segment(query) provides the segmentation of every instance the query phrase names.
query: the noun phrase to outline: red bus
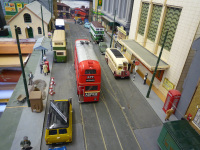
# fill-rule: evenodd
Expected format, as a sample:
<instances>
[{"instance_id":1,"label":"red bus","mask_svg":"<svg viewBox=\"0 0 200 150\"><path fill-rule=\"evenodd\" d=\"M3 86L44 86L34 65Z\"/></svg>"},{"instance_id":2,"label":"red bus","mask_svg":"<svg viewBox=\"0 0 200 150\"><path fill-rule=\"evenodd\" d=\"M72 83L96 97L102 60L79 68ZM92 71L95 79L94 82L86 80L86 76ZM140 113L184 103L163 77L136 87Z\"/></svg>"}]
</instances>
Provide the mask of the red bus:
<instances>
[{"instance_id":1,"label":"red bus","mask_svg":"<svg viewBox=\"0 0 200 150\"><path fill-rule=\"evenodd\" d=\"M90 102L99 101L100 94L101 78L101 68L93 48L92 42L87 39L77 39L75 42L74 62L76 75L77 85L77 93L79 97L79 102Z\"/></svg>"}]
</instances>

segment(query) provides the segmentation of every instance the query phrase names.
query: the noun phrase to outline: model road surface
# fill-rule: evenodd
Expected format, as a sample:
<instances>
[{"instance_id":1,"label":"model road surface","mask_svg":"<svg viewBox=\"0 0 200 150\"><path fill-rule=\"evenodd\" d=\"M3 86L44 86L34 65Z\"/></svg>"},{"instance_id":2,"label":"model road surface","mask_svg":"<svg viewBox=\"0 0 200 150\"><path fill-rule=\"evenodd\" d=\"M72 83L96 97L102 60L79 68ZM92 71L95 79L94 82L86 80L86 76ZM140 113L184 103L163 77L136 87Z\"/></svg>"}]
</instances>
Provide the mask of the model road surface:
<instances>
[{"instance_id":1,"label":"model road surface","mask_svg":"<svg viewBox=\"0 0 200 150\"><path fill-rule=\"evenodd\" d=\"M55 95L49 96L48 100L54 99L55 100L72 98L73 116L73 138L72 143L65 144L69 150L136 150L140 150L144 147L138 139L135 133L138 130L153 129L162 125L162 122L143 96L130 79L115 79L105 60L105 56L100 54L98 44L93 44L94 50L99 60L101 67L101 90L99 102L91 103L78 103L78 98L76 88L76 82L74 66L74 44L76 39L89 39L92 41L89 31L89 29L85 29L84 26L72 23L66 23L67 58L67 63L53 63L53 66L51 76L55 78L56 85L55 88ZM44 138L46 123L46 117L45 119L41 149L44 150L49 148L47 147L54 147L55 145L46 146ZM105 39L109 46L110 41ZM142 143L147 144L147 148L149 143ZM146 137L150 139L152 137Z\"/></svg>"}]
</instances>

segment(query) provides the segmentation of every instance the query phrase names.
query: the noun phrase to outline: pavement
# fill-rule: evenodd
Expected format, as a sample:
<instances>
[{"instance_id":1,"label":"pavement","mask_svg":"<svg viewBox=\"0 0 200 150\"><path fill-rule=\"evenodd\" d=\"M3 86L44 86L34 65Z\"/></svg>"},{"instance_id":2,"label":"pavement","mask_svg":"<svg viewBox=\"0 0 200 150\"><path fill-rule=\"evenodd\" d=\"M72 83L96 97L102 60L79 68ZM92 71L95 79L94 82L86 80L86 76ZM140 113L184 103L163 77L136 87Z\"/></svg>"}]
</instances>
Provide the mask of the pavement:
<instances>
[{"instance_id":1,"label":"pavement","mask_svg":"<svg viewBox=\"0 0 200 150\"><path fill-rule=\"evenodd\" d=\"M48 95L46 97L43 101L44 108L42 112L38 113L32 112L30 107L27 107L27 103L21 104L17 103L16 98L21 94L25 94L23 83L23 78L21 76L11 98L10 99L6 109L0 119L0 146L1 150L6 150L10 149L13 150L20 149L20 142L24 136L28 136L32 146L33 150L37 150L41 149L40 145L41 145L43 126L44 126L44 120ZM132 82L138 89L152 108L158 116L162 122L164 122L165 114L162 108L164 104L152 90L149 98L145 98L149 87L148 85L143 85L143 80L137 73L134 82L132 73L130 77L131 78L130 82ZM40 74L40 67L39 65L41 61L41 52L37 51L33 51L33 52L25 68L26 78L28 82L28 74L31 70L34 75L34 80L41 79L45 81L47 85L45 91L48 94L49 85L50 81L51 73L45 77L43 74ZM147 135L156 141L159 133L161 129L161 126L158 127L146 129L145 130L141 129L135 130L136 137L137 137L142 149L158 149L153 147L152 148L148 147L148 143L146 143L147 139ZM52 69L53 57L53 51L49 50L46 54L48 60L50 64L50 70ZM110 44L110 36L106 33L105 38L109 47ZM177 120L177 119L173 114L170 118L170 121ZM30 85L29 88L30 90Z\"/></svg>"}]
</instances>

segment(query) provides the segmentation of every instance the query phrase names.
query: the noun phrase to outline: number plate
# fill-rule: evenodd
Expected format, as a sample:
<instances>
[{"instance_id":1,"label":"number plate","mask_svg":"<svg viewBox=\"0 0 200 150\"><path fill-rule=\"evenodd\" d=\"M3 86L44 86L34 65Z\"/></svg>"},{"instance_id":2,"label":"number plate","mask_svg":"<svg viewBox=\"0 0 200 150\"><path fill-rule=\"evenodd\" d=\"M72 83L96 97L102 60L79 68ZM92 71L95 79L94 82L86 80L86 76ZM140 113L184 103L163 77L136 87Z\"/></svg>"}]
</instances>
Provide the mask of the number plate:
<instances>
[{"instance_id":1,"label":"number plate","mask_svg":"<svg viewBox=\"0 0 200 150\"><path fill-rule=\"evenodd\" d=\"M97 96L98 93L85 93L85 97L90 97Z\"/></svg>"}]
</instances>

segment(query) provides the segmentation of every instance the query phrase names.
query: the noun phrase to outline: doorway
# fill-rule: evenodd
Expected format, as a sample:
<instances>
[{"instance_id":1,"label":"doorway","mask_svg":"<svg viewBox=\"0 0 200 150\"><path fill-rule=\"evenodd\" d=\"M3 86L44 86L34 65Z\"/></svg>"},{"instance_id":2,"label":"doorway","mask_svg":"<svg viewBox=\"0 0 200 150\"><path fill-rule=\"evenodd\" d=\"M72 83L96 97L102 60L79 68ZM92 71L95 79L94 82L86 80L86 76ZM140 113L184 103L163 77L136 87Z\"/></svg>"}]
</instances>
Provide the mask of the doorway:
<instances>
[{"instance_id":1,"label":"doorway","mask_svg":"<svg viewBox=\"0 0 200 150\"><path fill-rule=\"evenodd\" d=\"M33 31L32 27L30 27L28 28L27 26L26 31L26 38L34 38L33 33Z\"/></svg>"}]
</instances>

